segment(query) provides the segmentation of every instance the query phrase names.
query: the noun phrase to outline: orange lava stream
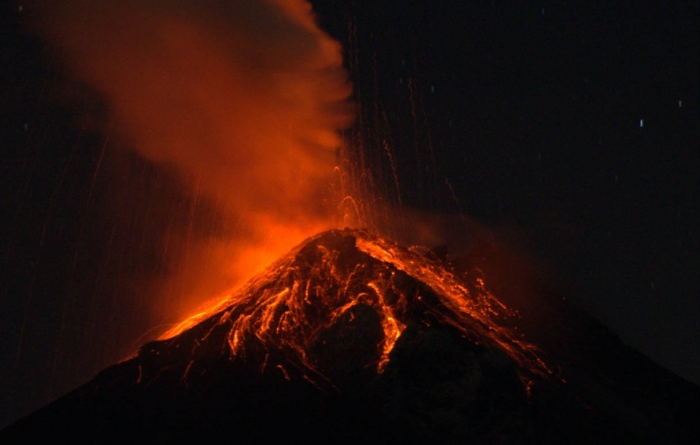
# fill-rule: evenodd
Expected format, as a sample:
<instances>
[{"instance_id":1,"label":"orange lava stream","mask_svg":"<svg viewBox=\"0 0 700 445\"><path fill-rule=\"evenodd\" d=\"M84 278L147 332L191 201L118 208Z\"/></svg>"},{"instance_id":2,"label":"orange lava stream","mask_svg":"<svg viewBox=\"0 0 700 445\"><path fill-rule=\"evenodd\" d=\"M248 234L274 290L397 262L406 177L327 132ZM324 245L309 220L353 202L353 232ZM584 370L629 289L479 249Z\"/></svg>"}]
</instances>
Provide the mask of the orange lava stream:
<instances>
[{"instance_id":1,"label":"orange lava stream","mask_svg":"<svg viewBox=\"0 0 700 445\"><path fill-rule=\"evenodd\" d=\"M509 322L515 314L487 291L482 280L478 279L476 289L471 290L438 261L363 232L348 230L332 231L333 237L330 242L321 234L305 242L233 293L187 319L163 335L162 339L174 337L206 319L216 319L215 326L225 325L228 330L226 345L232 357L245 358L251 344L263 345L266 351L281 350L299 365L305 378L314 383L307 373L327 381L324 364L314 350L336 324L345 326L370 307L378 317L382 334L376 349L376 358L371 364L380 374L389 361L391 352L408 323L407 307L422 306L424 311L455 328L470 340L498 347L519 364L520 368L541 376L553 375L536 347L518 338ZM425 302L421 287L401 286L401 274L405 274L427 286L435 294L427 299L438 303Z\"/></svg>"},{"instance_id":2,"label":"orange lava stream","mask_svg":"<svg viewBox=\"0 0 700 445\"><path fill-rule=\"evenodd\" d=\"M543 375L553 375L552 371L541 356L541 352L536 346L518 338L509 322L517 313L506 306L487 290L483 278L477 278L475 291L470 292L465 284L458 279L440 263L380 238L370 239L357 239L357 247L377 259L393 264L399 269L428 285L435 293L447 310L440 314L441 319L464 333L468 337L478 342L490 340L520 365L534 374Z\"/></svg>"}]
</instances>

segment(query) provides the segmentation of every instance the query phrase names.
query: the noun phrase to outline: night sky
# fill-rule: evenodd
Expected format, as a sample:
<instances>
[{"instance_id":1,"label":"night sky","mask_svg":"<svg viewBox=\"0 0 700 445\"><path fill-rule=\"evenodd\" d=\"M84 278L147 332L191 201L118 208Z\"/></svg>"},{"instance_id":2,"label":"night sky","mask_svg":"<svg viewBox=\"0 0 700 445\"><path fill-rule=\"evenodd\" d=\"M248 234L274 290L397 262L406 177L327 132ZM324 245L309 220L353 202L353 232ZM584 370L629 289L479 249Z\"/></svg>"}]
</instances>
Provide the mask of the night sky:
<instances>
[{"instance_id":1,"label":"night sky","mask_svg":"<svg viewBox=\"0 0 700 445\"><path fill-rule=\"evenodd\" d=\"M600 320L624 341L682 377L700 385L700 42L700 5L697 1L650 5L633 2L357 1L312 1L322 27L342 43L359 110L357 123L344 136L360 145L376 180L375 191L387 203L424 214L464 216L502 234L543 268L570 299ZM140 285L162 272L157 235L174 215L188 215L189 227L209 211L183 194L175 177L127 152L109 150L110 107L100 95L70 76L52 48L22 28L23 14L16 1L2 7L0 19L0 169L0 427L84 382L107 365L124 358L152 336L152 317L145 315L149 288ZM392 154L399 186L397 191L387 152Z\"/></svg>"}]
</instances>

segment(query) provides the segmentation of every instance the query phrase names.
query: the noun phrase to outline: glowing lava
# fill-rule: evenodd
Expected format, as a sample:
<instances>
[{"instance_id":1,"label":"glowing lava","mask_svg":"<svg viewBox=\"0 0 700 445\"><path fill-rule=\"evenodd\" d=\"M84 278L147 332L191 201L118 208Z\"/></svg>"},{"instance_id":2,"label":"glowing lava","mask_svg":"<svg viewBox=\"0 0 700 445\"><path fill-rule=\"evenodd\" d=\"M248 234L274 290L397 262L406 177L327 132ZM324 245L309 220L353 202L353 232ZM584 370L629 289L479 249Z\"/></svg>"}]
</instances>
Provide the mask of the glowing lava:
<instances>
[{"instance_id":1,"label":"glowing lava","mask_svg":"<svg viewBox=\"0 0 700 445\"><path fill-rule=\"evenodd\" d=\"M286 362L297 368L294 373L318 385L330 383L338 372L372 369L380 373L391 359L391 351L408 324L448 325L473 342L498 348L518 363L523 383L535 375L551 375L538 349L518 337L511 322L516 315L487 291L481 278L471 285L453 274L443 262L416 248L407 249L359 230L327 231L310 238L233 293L173 328L163 336L167 347L180 347L178 334L191 329L201 329L201 339L192 345L193 356L208 338L222 338L219 348L233 359L259 360L262 371L269 365L269 357L282 351ZM276 364L289 380L290 371ZM344 362L352 363L348 369Z\"/></svg>"}]
</instances>

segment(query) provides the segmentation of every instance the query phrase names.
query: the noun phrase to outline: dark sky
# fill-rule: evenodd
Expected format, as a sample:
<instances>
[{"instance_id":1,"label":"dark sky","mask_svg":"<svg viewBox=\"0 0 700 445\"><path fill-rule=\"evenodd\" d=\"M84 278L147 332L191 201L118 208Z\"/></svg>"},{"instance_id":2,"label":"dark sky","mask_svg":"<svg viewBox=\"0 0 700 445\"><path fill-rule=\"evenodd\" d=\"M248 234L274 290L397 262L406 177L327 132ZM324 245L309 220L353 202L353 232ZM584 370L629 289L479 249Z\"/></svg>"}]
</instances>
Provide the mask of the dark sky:
<instances>
[{"instance_id":1,"label":"dark sky","mask_svg":"<svg viewBox=\"0 0 700 445\"><path fill-rule=\"evenodd\" d=\"M594 315L629 344L685 378L700 384L700 77L699 2L674 2L670 5L626 2L359 1L313 1L323 27L343 43L360 107L360 121L348 137L361 142L378 179L377 188L388 202L398 203L385 145L393 155L403 207L443 214L463 214L489 227L504 228L524 239L535 260L546 265L576 303ZM174 211L188 213L195 205L179 194L173 177L125 154L109 159L113 169L102 169L108 137L109 113L99 95L69 77L49 46L22 31L19 2L8 2L0 17L0 149L0 216L0 425L32 410L81 383L140 343L133 331L148 339L148 316L139 316L145 291L133 288L143 275L154 274L157 246L150 246L148 234L162 230L162 220ZM165 210L147 203L157 200L172 203Z\"/></svg>"},{"instance_id":2,"label":"dark sky","mask_svg":"<svg viewBox=\"0 0 700 445\"><path fill-rule=\"evenodd\" d=\"M700 254L699 149L700 145L698 3L682 2L669 6L619 2L396 2L349 2L343 16L352 22L350 39L347 30L338 30L340 39L352 41L348 52L356 55L356 73L365 120L376 120L376 102L389 117L388 137L395 149L400 180L404 187L403 204L424 209L454 212L455 202L444 182L448 179L464 213L490 226L515 228L579 304L627 342L686 378L700 383Z\"/></svg>"}]
</instances>

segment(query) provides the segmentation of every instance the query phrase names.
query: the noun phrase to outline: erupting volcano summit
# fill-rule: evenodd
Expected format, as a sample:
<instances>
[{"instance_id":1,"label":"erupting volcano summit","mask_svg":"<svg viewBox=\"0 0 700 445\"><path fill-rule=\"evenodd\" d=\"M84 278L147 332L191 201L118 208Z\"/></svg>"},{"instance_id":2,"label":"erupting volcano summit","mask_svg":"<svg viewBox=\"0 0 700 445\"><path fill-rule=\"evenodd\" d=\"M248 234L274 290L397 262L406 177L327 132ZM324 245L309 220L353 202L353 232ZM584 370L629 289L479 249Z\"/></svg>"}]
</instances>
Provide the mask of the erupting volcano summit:
<instances>
[{"instance_id":1,"label":"erupting volcano summit","mask_svg":"<svg viewBox=\"0 0 700 445\"><path fill-rule=\"evenodd\" d=\"M392 243L364 232L347 229L324 232L308 240L229 297L185 321L163 337L172 337L195 325L199 338L212 340L189 343L183 336L164 341L163 345L189 351L197 357L200 348L218 348L219 353L261 364L263 369L271 365L269 357L282 354L288 365L274 364L288 377L292 371L319 385L332 384L337 373L348 376L364 372L381 373L397 341L407 327L429 327L436 324L447 324L474 343L489 345L503 352L516 362L523 377L550 372L534 346L520 340L506 323L515 315L486 290L480 277L472 287L456 277L435 257L421 253L419 248L404 249Z\"/></svg>"},{"instance_id":2,"label":"erupting volcano summit","mask_svg":"<svg viewBox=\"0 0 700 445\"><path fill-rule=\"evenodd\" d=\"M401 247L362 231L346 229L324 232L309 239L226 298L174 328L160 340L144 345L136 357L106 369L89 383L3 431L0 438L26 440L35 436L103 442L152 441L199 441L225 434L236 442L250 443L278 439L294 442L348 443L401 442L430 443L589 443L598 442L691 443L699 437L693 418L698 411L698 390L630 350L585 316L543 298L538 304L560 318L559 322L589 332L573 334L562 330L560 342L545 341L524 329L521 317L491 294L477 272L458 272L428 249ZM648 378L632 381L626 377L631 371Z\"/></svg>"}]
</instances>

